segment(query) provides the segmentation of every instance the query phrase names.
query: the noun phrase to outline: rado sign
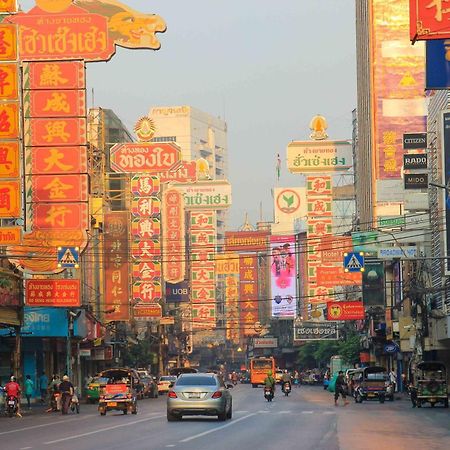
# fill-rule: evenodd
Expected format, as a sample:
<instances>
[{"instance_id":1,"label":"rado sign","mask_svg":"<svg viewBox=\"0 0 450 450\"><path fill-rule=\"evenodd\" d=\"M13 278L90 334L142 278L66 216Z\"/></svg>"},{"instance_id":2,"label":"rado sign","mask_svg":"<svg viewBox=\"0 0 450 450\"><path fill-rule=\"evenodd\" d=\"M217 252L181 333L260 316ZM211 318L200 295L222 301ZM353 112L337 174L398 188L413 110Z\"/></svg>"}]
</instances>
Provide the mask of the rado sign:
<instances>
[{"instance_id":1,"label":"rado sign","mask_svg":"<svg viewBox=\"0 0 450 450\"><path fill-rule=\"evenodd\" d=\"M405 174L404 177L404 185L405 189L424 189L428 188L428 174Z\"/></svg>"},{"instance_id":2,"label":"rado sign","mask_svg":"<svg viewBox=\"0 0 450 450\"><path fill-rule=\"evenodd\" d=\"M426 149L427 147L427 133L405 133L407 134L403 134L403 149L405 150L416 149Z\"/></svg>"},{"instance_id":3,"label":"rado sign","mask_svg":"<svg viewBox=\"0 0 450 450\"><path fill-rule=\"evenodd\" d=\"M427 167L427 154L405 154L404 156L403 154L404 164L404 169L408 170L421 169L426 169Z\"/></svg>"}]
</instances>

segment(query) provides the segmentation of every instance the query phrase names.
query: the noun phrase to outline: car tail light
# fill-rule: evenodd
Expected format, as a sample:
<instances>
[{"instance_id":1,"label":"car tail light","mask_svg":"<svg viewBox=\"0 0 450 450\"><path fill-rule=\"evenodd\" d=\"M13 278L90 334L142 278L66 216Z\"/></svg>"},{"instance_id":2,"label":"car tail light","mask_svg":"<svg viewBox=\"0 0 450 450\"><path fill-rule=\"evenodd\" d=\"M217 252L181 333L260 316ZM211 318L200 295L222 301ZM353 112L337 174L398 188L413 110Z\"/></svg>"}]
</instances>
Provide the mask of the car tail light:
<instances>
[{"instance_id":1,"label":"car tail light","mask_svg":"<svg viewBox=\"0 0 450 450\"><path fill-rule=\"evenodd\" d=\"M217 391L213 393L212 398L218 398L222 397L222 393L221 391Z\"/></svg>"},{"instance_id":2,"label":"car tail light","mask_svg":"<svg viewBox=\"0 0 450 450\"><path fill-rule=\"evenodd\" d=\"M177 398L177 396L175 392L173 391L169 391L168 396L170 398Z\"/></svg>"}]
</instances>

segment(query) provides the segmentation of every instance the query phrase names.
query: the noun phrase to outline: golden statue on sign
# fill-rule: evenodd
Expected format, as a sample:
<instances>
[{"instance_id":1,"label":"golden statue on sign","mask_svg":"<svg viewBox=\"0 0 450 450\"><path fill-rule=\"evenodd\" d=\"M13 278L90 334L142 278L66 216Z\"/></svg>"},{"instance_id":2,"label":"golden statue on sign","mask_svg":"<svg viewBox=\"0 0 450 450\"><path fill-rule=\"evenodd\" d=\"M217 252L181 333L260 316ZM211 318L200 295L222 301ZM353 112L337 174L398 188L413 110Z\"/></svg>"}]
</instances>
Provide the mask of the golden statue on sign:
<instances>
[{"instance_id":1,"label":"golden statue on sign","mask_svg":"<svg viewBox=\"0 0 450 450\"><path fill-rule=\"evenodd\" d=\"M328 127L327 121L324 117L320 115L315 115L311 121L310 126L311 131L312 131L310 135L311 139L316 140L323 140L328 138L326 131Z\"/></svg>"},{"instance_id":2,"label":"golden statue on sign","mask_svg":"<svg viewBox=\"0 0 450 450\"><path fill-rule=\"evenodd\" d=\"M145 48L157 50L161 45L155 34L166 30L166 26L165 22L160 16L153 14L148 14L137 12L121 2L114 0L74 0L73 4L82 8L91 13L95 13L104 16L108 18L109 37L114 40L116 45L128 48Z\"/></svg>"}]
</instances>

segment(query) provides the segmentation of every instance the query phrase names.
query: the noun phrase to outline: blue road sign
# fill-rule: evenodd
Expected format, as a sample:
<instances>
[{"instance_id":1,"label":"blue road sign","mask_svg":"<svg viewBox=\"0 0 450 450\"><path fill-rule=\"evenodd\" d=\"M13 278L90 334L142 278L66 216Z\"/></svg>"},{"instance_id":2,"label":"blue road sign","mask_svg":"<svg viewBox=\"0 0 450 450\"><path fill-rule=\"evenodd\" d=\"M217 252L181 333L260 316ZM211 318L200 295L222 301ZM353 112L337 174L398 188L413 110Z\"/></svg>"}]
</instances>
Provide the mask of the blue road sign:
<instances>
[{"instance_id":1,"label":"blue road sign","mask_svg":"<svg viewBox=\"0 0 450 450\"><path fill-rule=\"evenodd\" d=\"M65 268L79 268L79 247L58 247L58 255L57 253L58 261L58 267Z\"/></svg>"},{"instance_id":2,"label":"blue road sign","mask_svg":"<svg viewBox=\"0 0 450 450\"><path fill-rule=\"evenodd\" d=\"M361 252L350 252L344 254L344 272L364 272L364 254Z\"/></svg>"}]
</instances>

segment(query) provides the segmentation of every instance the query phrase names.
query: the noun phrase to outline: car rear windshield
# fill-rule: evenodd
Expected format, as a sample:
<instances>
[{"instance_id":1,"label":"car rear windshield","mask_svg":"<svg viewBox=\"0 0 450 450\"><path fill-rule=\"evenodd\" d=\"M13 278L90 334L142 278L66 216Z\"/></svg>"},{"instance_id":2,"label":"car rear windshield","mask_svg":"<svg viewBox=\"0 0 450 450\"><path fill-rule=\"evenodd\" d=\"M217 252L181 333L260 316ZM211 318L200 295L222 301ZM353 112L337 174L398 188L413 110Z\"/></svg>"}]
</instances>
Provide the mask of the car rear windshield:
<instances>
[{"instance_id":1,"label":"car rear windshield","mask_svg":"<svg viewBox=\"0 0 450 450\"><path fill-rule=\"evenodd\" d=\"M217 383L215 378L214 377L204 376L181 376L178 380L176 384L178 386L215 386Z\"/></svg>"},{"instance_id":2,"label":"car rear windshield","mask_svg":"<svg viewBox=\"0 0 450 450\"><path fill-rule=\"evenodd\" d=\"M176 377L174 376L162 376L160 379L160 381L169 381L171 382L176 380Z\"/></svg>"}]
</instances>

